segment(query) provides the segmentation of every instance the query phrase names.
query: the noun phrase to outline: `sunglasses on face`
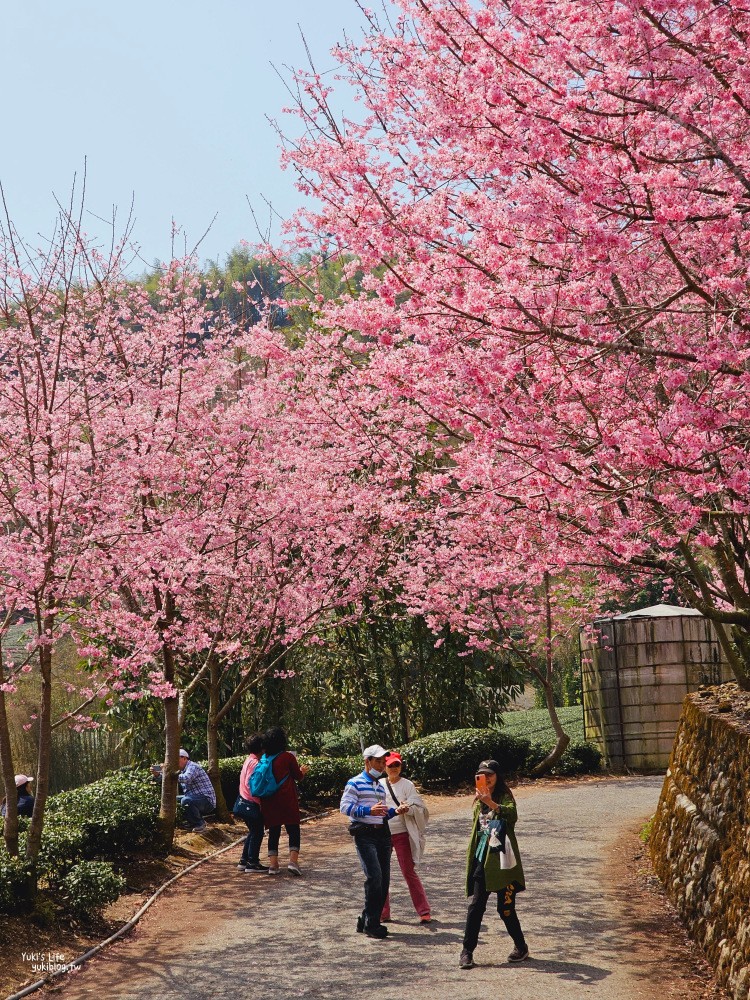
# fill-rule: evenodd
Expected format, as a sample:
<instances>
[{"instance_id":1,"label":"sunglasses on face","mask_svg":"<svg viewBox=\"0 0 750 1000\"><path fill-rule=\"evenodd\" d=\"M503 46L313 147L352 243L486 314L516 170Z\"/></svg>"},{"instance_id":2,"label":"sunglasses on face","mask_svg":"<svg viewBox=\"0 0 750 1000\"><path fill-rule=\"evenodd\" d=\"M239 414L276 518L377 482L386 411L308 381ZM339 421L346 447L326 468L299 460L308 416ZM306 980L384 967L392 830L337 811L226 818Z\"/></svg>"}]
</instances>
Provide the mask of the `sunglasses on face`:
<instances>
[{"instance_id":1,"label":"sunglasses on face","mask_svg":"<svg viewBox=\"0 0 750 1000\"><path fill-rule=\"evenodd\" d=\"M386 767L389 768L400 768L402 763L398 762L392 762L394 763L387 764Z\"/></svg>"}]
</instances>

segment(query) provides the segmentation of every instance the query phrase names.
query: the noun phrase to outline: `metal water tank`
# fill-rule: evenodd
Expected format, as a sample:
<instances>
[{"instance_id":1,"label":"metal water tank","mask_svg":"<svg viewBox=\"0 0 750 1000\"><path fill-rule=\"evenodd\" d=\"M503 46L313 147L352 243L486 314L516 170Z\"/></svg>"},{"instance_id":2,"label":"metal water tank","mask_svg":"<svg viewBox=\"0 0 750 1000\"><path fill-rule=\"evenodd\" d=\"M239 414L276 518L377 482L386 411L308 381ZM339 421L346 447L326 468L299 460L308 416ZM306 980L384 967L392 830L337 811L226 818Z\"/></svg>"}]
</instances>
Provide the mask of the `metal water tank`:
<instances>
[{"instance_id":1,"label":"metal water tank","mask_svg":"<svg viewBox=\"0 0 750 1000\"><path fill-rule=\"evenodd\" d=\"M580 637L585 738L598 744L608 766L614 770L653 772L666 770L685 694L705 684L717 684L732 679L732 673L723 655L714 625L697 610L662 604L596 621L581 630Z\"/></svg>"}]
</instances>

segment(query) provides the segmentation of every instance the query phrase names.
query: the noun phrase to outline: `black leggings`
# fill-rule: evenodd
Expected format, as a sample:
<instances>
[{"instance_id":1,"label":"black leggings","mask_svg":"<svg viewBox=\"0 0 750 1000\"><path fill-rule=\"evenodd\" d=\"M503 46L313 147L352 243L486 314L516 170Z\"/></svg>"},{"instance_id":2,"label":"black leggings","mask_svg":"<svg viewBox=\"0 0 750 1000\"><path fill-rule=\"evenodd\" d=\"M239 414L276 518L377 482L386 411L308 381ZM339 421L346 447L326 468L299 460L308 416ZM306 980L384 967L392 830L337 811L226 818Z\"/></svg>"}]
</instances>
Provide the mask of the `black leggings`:
<instances>
[{"instance_id":1,"label":"black leggings","mask_svg":"<svg viewBox=\"0 0 750 1000\"><path fill-rule=\"evenodd\" d=\"M475 860L472 874L473 892L468 908L463 947L472 953L477 945L482 921L490 893L486 890L484 866ZM498 891L497 909L514 944L522 952L526 950L526 944L522 929L515 910L515 899L518 889L517 884L513 883Z\"/></svg>"},{"instance_id":2,"label":"black leggings","mask_svg":"<svg viewBox=\"0 0 750 1000\"><path fill-rule=\"evenodd\" d=\"M268 832L267 849L270 856L278 855L281 830L281 824L276 826L270 826ZM295 824L284 824L289 838L289 851L299 851L301 842L301 834L300 823Z\"/></svg>"}]
</instances>

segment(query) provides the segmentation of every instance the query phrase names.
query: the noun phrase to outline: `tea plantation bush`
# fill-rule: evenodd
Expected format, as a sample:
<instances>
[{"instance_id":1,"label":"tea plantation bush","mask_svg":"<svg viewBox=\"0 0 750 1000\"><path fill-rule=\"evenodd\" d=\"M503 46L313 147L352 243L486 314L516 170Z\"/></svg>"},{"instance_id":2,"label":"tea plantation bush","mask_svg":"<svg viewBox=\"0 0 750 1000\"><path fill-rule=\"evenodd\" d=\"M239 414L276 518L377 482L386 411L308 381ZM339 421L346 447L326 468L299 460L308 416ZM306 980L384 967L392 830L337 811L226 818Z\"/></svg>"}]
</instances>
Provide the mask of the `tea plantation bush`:
<instances>
[{"instance_id":1,"label":"tea plantation bush","mask_svg":"<svg viewBox=\"0 0 750 1000\"><path fill-rule=\"evenodd\" d=\"M117 859L126 851L148 843L154 837L159 803L159 787L147 771L127 771L115 773L90 784L52 796L49 801L40 857L41 870L54 882L59 882L73 865L82 860L98 860Z\"/></svg>"},{"instance_id":2,"label":"tea plantation bush","mask_svg":"<svg viewBox=\"0 0 750 1000\"><path fill-rule=\"evenodd\" d=\"M595 773L601 769L602 754L594 744L583 740L572 740L556 765L552 768L550 773L557 776L574 776L582 774ZM527 774L550 753L553 744L532 743L530 749L525 768Z\"/></svg>"},{"instance_id":3,"label":"tea plantation bush","mask_svg":"<svg viewBox=\"0 0 750 1000\"><path fill-rule=\"evenodd\" d=\"M0 846L0 912L8 913L21 912L29 907L30 901L30 879L31 873L29 865L23 858L11 857L5 851L4 846Z\"/></svg>"},{"instance_id":4,"label":"tea plantation bush","mask_svg":"<svg viewBox=\"0 0 750 1000\"><path fill-rule=\"evenodd\" d=\"M482 759L497 759L507 775L515 775L523 770L530 748L530 742L522 736L511 736L498 729L462 729L436 734L416 740L403 747L401 751L406 769L411 777L427 787L453 782L464 782L472 779L477 765Z\"/></svg>"},{"instance_id":5,"label":"tea plantation bush","mask_svg":"<svg viewBox=\"0 0 750 1000\"><path fill-rule=\"evenodd\" d=\"M99 861L82 861L75 865L60 882L60 886L65 896L68 910L80 918L88 918L97 914L108 904L115 901L124 890L126 885L125 880L122 876L114 872L111 862Z\"/></svg>"}]
</instances>

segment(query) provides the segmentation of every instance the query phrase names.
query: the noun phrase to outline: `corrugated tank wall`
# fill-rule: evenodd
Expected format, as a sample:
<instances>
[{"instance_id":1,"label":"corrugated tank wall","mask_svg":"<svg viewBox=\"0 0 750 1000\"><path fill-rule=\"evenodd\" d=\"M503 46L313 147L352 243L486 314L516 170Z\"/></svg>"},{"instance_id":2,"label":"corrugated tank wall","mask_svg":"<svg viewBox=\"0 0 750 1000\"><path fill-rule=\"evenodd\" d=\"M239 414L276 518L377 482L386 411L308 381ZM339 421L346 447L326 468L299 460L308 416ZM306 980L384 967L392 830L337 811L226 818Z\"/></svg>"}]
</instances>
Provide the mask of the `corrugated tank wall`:
<instances>
[{"instance_id":1,"label":"corrugated tank wall","mask_svg":"<svg viewBox=\"0 0 750 1000\"><path fill-rule=\"evenodd\" d=\"M581 630L581 649L585 736L598 744L610 768L640 771L661 771L666 770L685 694L705 684L715 684L731 679L731 672L723 657L713 623L698 615L677 615L668 617L608 619L596 621L592 630Z\"/></svg>"}]
</instances>

